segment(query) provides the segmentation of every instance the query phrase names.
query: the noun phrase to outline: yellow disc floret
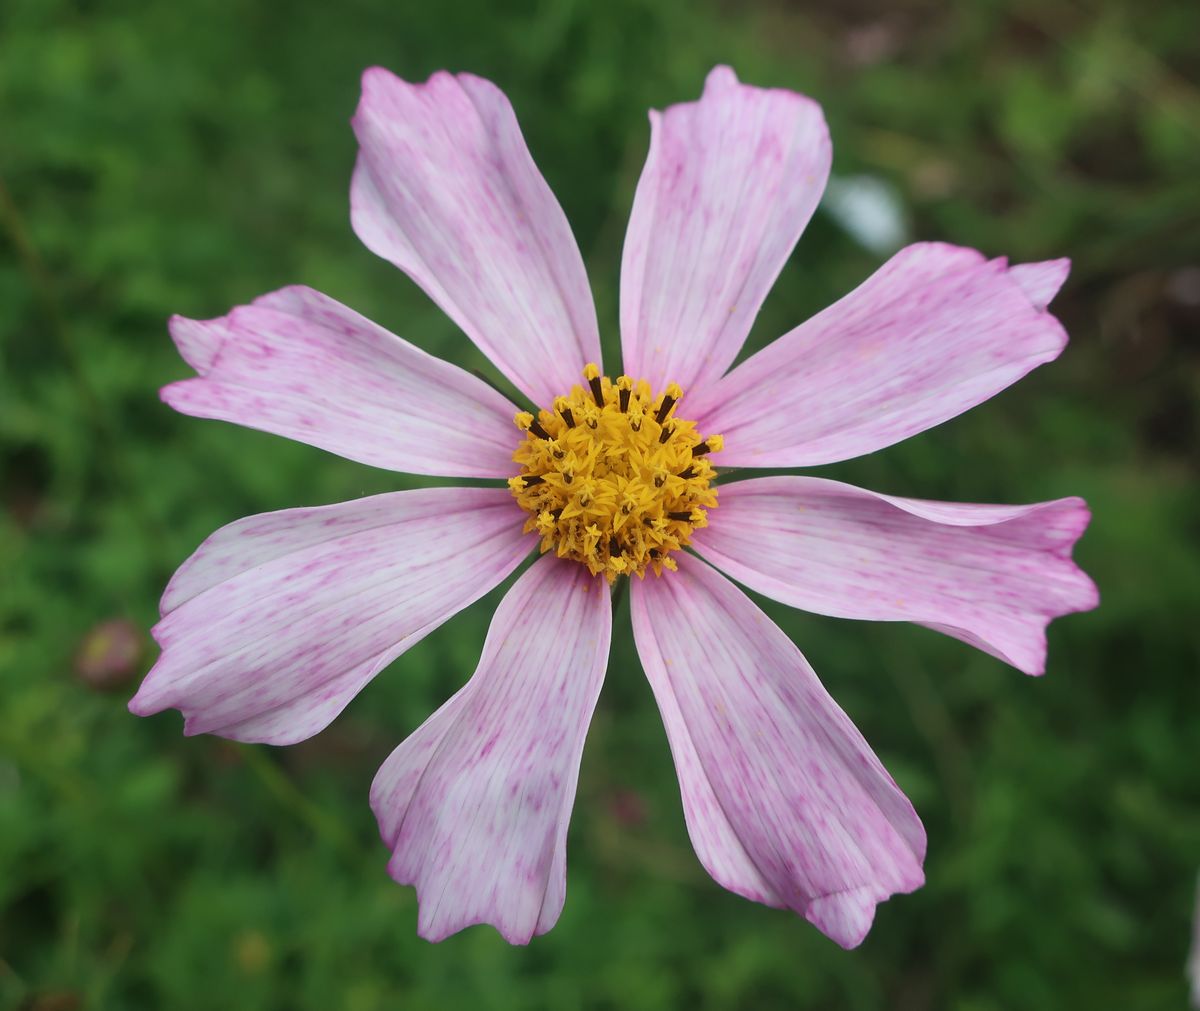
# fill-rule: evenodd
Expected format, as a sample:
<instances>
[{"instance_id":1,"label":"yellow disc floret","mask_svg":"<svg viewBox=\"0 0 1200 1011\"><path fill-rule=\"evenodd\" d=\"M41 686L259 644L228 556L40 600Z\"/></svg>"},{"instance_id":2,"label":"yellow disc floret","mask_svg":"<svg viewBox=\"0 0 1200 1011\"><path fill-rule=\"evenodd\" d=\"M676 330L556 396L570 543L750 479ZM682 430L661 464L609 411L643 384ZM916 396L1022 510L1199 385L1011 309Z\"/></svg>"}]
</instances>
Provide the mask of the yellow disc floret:
<instances>
[{"instance_id":1,"label":"yellow disc floret","mask_svg":"<svg viewBox=\"0 0 1200 1011\"><path fill-rule=\"evenodd\" d=\"M527 412L517 413L514 423L526 434L513 456L522 471L508 483L519 504L530 513L524 529L541 535L541 550L584 563L594 575L603 573L610 583L622 574L643 577L648 566L657 574L677 568L669 554L687 545L693 530L707 525L706 510L717 506L717 494L710 484L716 474L706 454L722 449L721 436L701 437L694 422L675 418L674 409L684 392L674 383L656 397L647 382L620 375L613 383L592 363L584 371L587 387L577 385L535 416Z\"/></svg>"}]
</instances>

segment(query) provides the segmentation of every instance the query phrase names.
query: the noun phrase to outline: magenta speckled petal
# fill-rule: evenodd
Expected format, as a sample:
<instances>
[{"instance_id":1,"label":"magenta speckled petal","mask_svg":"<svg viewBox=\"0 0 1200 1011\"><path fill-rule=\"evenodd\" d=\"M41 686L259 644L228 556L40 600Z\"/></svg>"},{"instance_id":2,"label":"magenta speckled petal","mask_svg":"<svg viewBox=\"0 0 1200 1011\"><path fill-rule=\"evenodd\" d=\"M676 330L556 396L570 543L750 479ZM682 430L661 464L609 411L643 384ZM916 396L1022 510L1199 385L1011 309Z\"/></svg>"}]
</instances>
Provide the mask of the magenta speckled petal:
<instances>
[{"instance_id":1,"label":"magenta speckled petal","mask_svg":"<svg viewBox=\"0 0 1200 1011\"><path fill-rule=\"evenodd\" d=\"M1058 357L1068 338L1056 319L1038 306L1051 286L1046 275L1036 276L1026 267L1014 277L1004 260L988 260L972 249L927 242L904 248L853 292L753 356L687 404L701 431L722 433L726 448L713 461L723 466L790 467L819 465L855 457L889 446L943 422L992 397L1037 366Z\"/></svg>"},{"instance_id":2,"label":"magenta speckled petal","mask_svg":"<svg viewBox=\"0 0 1200 1011\"><path fill-rule=\"evenodd\" d=\"M417 887L420 935L435 942L472 924L491 923L509 943L522 944L553 927L565 903L565 843L584 740L604 676L611 634L610 588L581 566L547 554L534 564L504 597L492 621L479 665L469 682L393 752L377 774L370 798L384 840L394 853L388 869L397 881Z\"/></svg>"},{"instance_id":3,"label":"magenta speckled petal","mask_svg":"<svg viewBox=\"0 0 1200 1011\"><path fill-rule=\"evenodd\" d=\"M169 327L181 354L200 376L165 386L161 398L176 410L194 416L228 421L291 438L366 464L397 471L456 477L504 478L512 473L513 405L485 383L453 365L429 355L325 295L306 287L290 287L271 293L216 319L200 321L174 316Z\"/></svg>"},{"instance_id":4,"label":"magenta speckled petal","mask_svg":"<svg viewBox=\"0 0 1200 1011\"><path fill-rule=\"evenodd\" d=\"M735 359L769 290L818 203L829 174L832 147L820 106L808 98L788 91L741 85L729 67L717 67L709 74L701 100L652 113L649 153L637 188L624 247L621 274L620 313L624 368L630 376L646 378L656 390L676 381L689 393L717 379Z\"/></svg>"},{"instance_id":5,"label":"magenta speckled petal","mask_svg":"<svg viewBox=\"0 0 1200 1011\"><path fill-rule=\"evenodd\" d=\"M563 212L531 158L509 101L492 83L470 75L435 74L424 84L410 84L381 68L371 68L363 76L361 100L352 124L361 147L351 187L352 226L366 246L407 273L463 330L511 381L537 404L547 404L577 383L584 364L601 361L595 311L582 259Z\"/></svg>"},{"instance_id":6,"label":"magenta speckled petal","mask_svg":"<svg viewBox=\"0 0 1200 1011\"><path fill-rule=\"evenodd\" d=\"M129 706L139 716L177 707L184 714L186 733L213 733L238 740L283 744L304 740L324 728L383 667L509 575L534 546L533 539L521 534L522 514L505 489L441 488L385 494L335 505L262 514L238 521L215 532L177 572L162 598L163 619L152 630L163 652Z\"/></svg>"},{"instance_id":7,"label":"magenta speckled petal","mask_svg":"<svg viewBox=\"0 0 1200 1011\"><path fill-rule=\"evenodd\" d=\"M687 826L699 858L717 883L752 900L797 911L844 948L859 944L869 929L877 903L896 893L913 891L922 884L926 834L915 812L851 722L827 694L807 661L779 628L736 587L704 562L687 555L679 557L679 572L631 584L631 608L636 645L662 713L679 776Z\"/></svg>"},{"instance_id":8,"label":"magenta speckled petal","mask_svg":"<svg viewBox=\"0 0 1200 1011\"><path fill-rule=\"evenodd\" d=\"M741 481L721 487L719 508L712 512L709 527L696 533L693 546L708 561L752 589L794 607L821 614L869 620L918 622L967 642L1032 675L1045 669L1047 624L1055 617L1096 607L1099 599L1093 582L1071 559L1071 550L1091 519L1087 506L1079 497L1021 506L940 503L887 496L825 479L783 476Z\"/></svg>"}]
</instances>

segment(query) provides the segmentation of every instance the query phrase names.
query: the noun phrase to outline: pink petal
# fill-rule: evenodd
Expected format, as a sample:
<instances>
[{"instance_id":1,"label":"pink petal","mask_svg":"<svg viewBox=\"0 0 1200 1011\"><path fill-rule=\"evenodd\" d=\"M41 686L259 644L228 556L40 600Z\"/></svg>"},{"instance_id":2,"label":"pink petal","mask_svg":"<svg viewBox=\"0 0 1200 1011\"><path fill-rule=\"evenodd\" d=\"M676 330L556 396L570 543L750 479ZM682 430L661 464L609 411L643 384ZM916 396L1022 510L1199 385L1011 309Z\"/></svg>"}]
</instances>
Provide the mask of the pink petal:
<instances>
[{"instance_id":1,"label":"pink petal","mask_svg":"<svg viewBox=\"0 0 1200 1011\"><path fill-rule=\"evenodd\" d=\"M1066 280L1070 269L1070 259L1061 258L1056 260L1016 265L1009 268L1009 277L1020 285L1037 309L1044 310L1054 298Z\"/></svg>"},{"instance_id":2,"label":"pink petal","mask_svg":"<svg viewBox=\"0 0 1200 1011\"><path fill-rule=\"evenodd\" d=\"M352 225L366 246L404 271L450 316L509 379L537 404L545 405L577 383L584 364L601 361L596 316L582 259L562 210L531 158L509 101L492 83L470 75L435 74L423 85L409 84L378 66L364 72L361 100L352 124L361 147L351 189Z\"/></svg>"},{"instance_id":3,"label":"pink petal","mask_svg":"<svg viewBox=\"0 0 1200 1011\"><path fill-rule=\"evenodd\" d=\"M1094 608L1099 601L1094 583L1071 560L1071 550L1091 519L1086 504L1078 497L1022 506L939 503L887 496L828 480L804 477L769 477L722 485L719 508L710 513L710 526L694 535L693 546L707 560L752 589L794 607L822 614L868 620L917 622L959 638L1033 675L1045 669L1046 626L1053 617Z\"/></svg>"},{"instance_id":4,"label":"pink petal","mask_svg":"<svg viewBox=\"0 0 1200 1011\"><path fill-rule=\"evenodd\" d=\"M637 188L623 253L620 314L625 372L648 379L656 389L676 381L689 392L717 379L735 359L769 290L818 203L830 171L831 145L821 108L809 98L787 91L743 86L729 67L717 67L709 74L701 100L652 113L650 150Z\"/></svg>"},{"instance_id":5,"label":"pink petal","mask_svg":"<svg viewBox=\"0 0 1200 1011\"><path fill-rule=\"evenodd\" d=\"M699 859L719 884L752 900L796 911L845 948L859 944L872 923L876 904L895 893L912 891L922 885L926 835L916 814L854 726L823 689L811 667L782 631L728 580L696 558L678 555L679 572L631 584L631 612L638 651L662 713L681 785L686 822Z\"/></svg>"},{"instance_id":6,"label":"pink petal","mask_svg":"<svg viewBox=\"0 0 1200 1011\"><path fill-rule=\"evenodd\" d=\"M203 322L174 316L169 327L181 354L200 375L165 387L161 396L171 406L185 414L234 422L310 444L362 463L397 471L460 477L504 477L513 473L513 405L481 380L422 351L319 292L303 287L290 287L268 294L219 318Z\"/></svg>"},{"instance_id":7,"label":"pink petal","mask_svg":"<svg viewBox=\"0 0 1200 1011\"><path fill-rule=\"evenodd\" d=\"M439 625L501 582L532 549L531 539L521 534L523 516L506 489L437 488L380 495L335 505L262 514L233 523L215 532L177 572L162 598L163 618L152 631L163 652L129 707L143 716L173 707L184 713L186 734L213 733L238 740L288 745L321 731L381 669Z\"/></svg>"},{"instance_id":8,"label":"pink petal","mask_svg":"<svg viewBox=\"0 0 1200 1011\"><path fill-rule=\"evenodd\" d=\"M998 393L1038 365L1056 358L1067 339L1057 320L1037 306L1050 287L1044 277L1035 282L1028 271L1013 276L1003 260L989 261L972 249L925 242L902 249L859 288L746 361L687 406L702 431L724 435L725 450L713 461L725 466L782 467L818 465L863 455L905 439L955 416Z\"/></svg>"},{"instance_id":9,"label":"pink petal","mask_svg":"<svg viewBox=\"0 0 1200 1011\"><path fill-rule=\"evenodd\" d=\"M505 596L493 619L478 668L468 683L390 755L373 782L371 800L384 840L394 852L388 870L398 882L417 887L420 935L434 942L475 923L492 923L509 943L523 944L555 925L565 900L565 842L584 740L605 673L611 630L610 592L604 582L591 577L584 567L547 554L534 564Z\"/></svg>"}]
</instances>

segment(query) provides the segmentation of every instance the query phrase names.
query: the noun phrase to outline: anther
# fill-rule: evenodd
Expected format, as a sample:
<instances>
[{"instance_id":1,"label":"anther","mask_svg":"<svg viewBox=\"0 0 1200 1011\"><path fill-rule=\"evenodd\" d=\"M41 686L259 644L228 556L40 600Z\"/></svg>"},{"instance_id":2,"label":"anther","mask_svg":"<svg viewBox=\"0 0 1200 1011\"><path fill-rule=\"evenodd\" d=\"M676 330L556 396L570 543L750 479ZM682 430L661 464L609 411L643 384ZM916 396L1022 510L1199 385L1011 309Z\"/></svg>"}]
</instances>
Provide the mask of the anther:
<instances>
[{"instance_id":1,"label":"anther","mask_svg":"<svg viewBox=\"0 0 1200 1011\"><path fill-rule=\"evenodd\" d=\"M711 447L707 441L703 441L692 449L692 456L698 456L705 455L711 451Z\"/></svg>"},{"instance_id":2,"label":"anther","mask_svg":"<svg viewBox=\"0 0 1200 1011\"><path fill-rule=\"evenodd\" d=\"M568 405L569 403L568 398L564 396L560 396L554 399L554 408L562 417L568 428L575 428L575 421L572 413Z\"/></svg>"},{"instance_id":3,"label":"anther","mask_svg":"<svg viewBox=\"0 0 1200 1011\"><path fill-rule=\"evenodd\" d=\"M690 522L692 518L692 512L688 511L673 511L666 514L669 519L685 522Z\"/></svg>"},{"instance_id":4,"label":"anther","mask_svg":"<svg viewBox=\"0 0 1200 1011\"><path fill-rule=\"evenodd\" d=\"M543 484L545 480L544 476L532 475L534 476L523 476L522 480L526 488Z\"/></svg>"},{"instance_id":5,"label":"anther","mask_svg":"<svg viewBox=\"0 0 1200 1011\"><path fill-rule=\"evenodd\" d=\"M609 551L612 556L620 555L622 550L620 543L615 536L610 538L609 545Z\"/></svg>"},{"instance_id":6,"label":"anther","mask_svg":"<svg viewBox=\"0 0 1200 1011\"><path fill-rule=\"evenodd\" d=\"M622 376L618 377L619 408L622 413L627 413L630 397L632 390L632 380L627 376Z\"/></svg>"},{"instance_id":7,"label":"anther","mask_svg":"<svg viewBox=\"0 0 1200 1011\"><path fill-rule=\"evenodd\" d=\"M588 382L595 401L597 406L602 409L605 405L602 385L599 368L596 364L589 363L585 368L584 375Z\"/></svg>"},{"instance_id":8,"label":"anther","mask_svg":"<svg viewBox=\"0 0 1200 1011\"><path fill-rule=\"evenodd\" d=\"M528 412L518 412L514 417L514 422L520 430L532 432L536 437L550 441L552 438L541 425L535 416Z\"/></svg>"},{"instance_id":9,"label":"anther","mask_svg":"<svg viewBox=\"0 0 1200 1011\"><path fill-rule=\"evenodd\" d=\"M683 389L676 384L671 383L664 392L663 397L655 418L657 423L662 424L668 415L674 405L683 396Z\"/></svg>"},{"instance_id":10,"label":"anther","mask_svg":"<svg viewBox=\"0 0 1200 1011\"><path fill-rule=\"evenodd\" d=\"M674 433L674 426L663 427L659 437L659 443L664 444L669 440Z\"/></svg>"},{"instance_id":11,"label":"anther","mask_svg":"<svg viewBox=\"0 0 1200 1011\"><path fill-rule=\"evenodd\" d=\"M686 480L695 477L695 471L693 467L689 466L677 476L680 478Z\"/></svg>"}]
</instances>

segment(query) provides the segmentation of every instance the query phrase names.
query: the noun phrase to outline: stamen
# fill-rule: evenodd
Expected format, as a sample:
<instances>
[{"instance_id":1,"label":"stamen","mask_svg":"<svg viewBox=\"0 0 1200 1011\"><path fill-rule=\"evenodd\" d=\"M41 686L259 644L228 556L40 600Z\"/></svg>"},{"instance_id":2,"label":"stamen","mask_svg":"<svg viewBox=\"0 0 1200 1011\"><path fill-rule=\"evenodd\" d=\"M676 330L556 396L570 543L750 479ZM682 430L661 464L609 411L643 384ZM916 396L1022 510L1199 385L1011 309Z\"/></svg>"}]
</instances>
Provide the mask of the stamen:
<instances>
[{"instance_id":1,"label":"stamen","mask_svg":"<svg viewBox=\"0 0 1200 1011\"><path fill-rule=\"evenodd\" d=\"M664 421L673 406L682 395L682 389L675 384L671 384L664 394L659 408L655 418L656 422L660 424Z\"/></svg>"},{"instance_id":2,"label":"stamen","mask_svg":"<svg viewBox=\"0 0 1200 1011\"><path fill-rule=\"evenodd\" d=\"M535 417L534 415L528 412L519 412L514 416L514 421L518 428L524 431L532 432L537 438L550 441L552 438Z\"/></svg>"},{"instance_id":3,"label":"stamen","mask_svg":"<svg viewBox=\"0 0 1200 1011\"><path fill-rule=\"evenodd\" d=\"M572 413L569 407L567 398L559 396L555 401L555 408L561 415L568 428L574 428L576 424Z\"/></svg>"},{"instance_id":4,"label":"stamen","mask_svg":"<svg viewBox=\"0 0 1200 1011\"><path fill-rule=\"evenodd\" d=\"M692 449L692 456L699 456L704 455L710 452L720 452L723 448L723 437L719 435L712 435L706 440L701 442Z\"/></svg>"},{"instance_id":5,"label":"stamen","mask_svg":"<svg viewBox=\"0 0 1200 1011\"><path fill-rule=\"evenodd\" d=\"M669 440L674 433L674 426L670 426L668 427L664 427L661 432L659 438L659 443L664 444Z\"/></svg>"},{"instance_id":6,"label":"stamen","mask_svg":"<svg viewBox=\"0 0 1200 1011\"><path fill-rule=\"evenodd\" d=\"M618 378L617 383L619 394L619 408L622 413L627 413L631 393L633 384L630 377L623 375Z\"/></svg>"},{"instance_id":7,"label":"stamen","mask_svg":"<svg viewBox=\"0 0 1200 1011\"><path fill-rule=\"evenodd\" d=\"M595 364L590 364L586 366L584 374L587 380L596 403L597 407L603 409L605 405L599 369Z\"/></svg>"}]
</instances>

